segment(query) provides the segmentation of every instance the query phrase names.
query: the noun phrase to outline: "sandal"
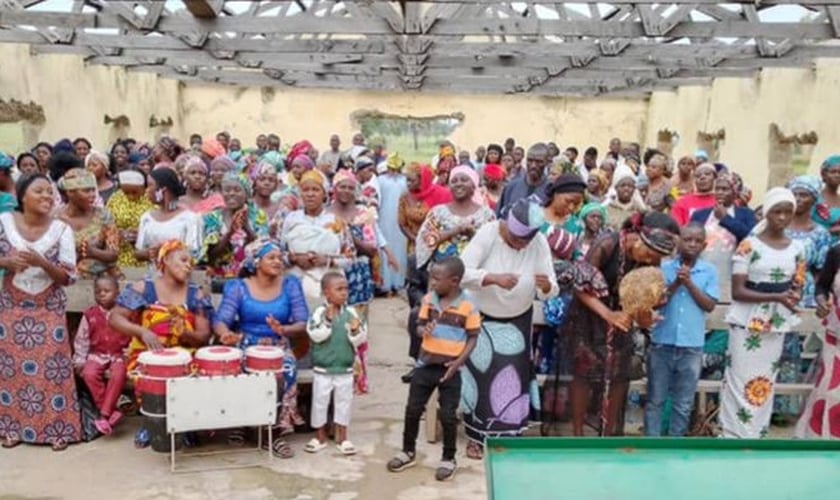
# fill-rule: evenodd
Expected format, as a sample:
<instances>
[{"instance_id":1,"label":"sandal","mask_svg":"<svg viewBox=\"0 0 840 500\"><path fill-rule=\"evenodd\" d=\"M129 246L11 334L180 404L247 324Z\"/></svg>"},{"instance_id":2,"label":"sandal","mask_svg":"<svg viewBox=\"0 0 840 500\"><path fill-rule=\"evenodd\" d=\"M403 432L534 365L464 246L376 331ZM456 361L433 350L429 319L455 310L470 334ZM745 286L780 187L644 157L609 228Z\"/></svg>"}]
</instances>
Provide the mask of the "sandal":
<instances>
[{"instance_id":1,"label":"sandal","mask_svg":"<svg viewBox=\"0 0 840 500\"><path fill-rule=\"evenodd\" d=\"M60 438L52 442L52 449L54 452L58 452L63 451L67 449L69 445L68 442L63 439Z\"/></svg>"},{"instance_id":2,"label":"sandal","mask_svg":"<svg viewBox=\"0 0 840 500\"><path fill-rule=\"evenodd\" d=\"M336 446L339 452L346 456L356 455L357 451L352 442L348 440L345 440Z\"/></svg>"},{"instance_id":3,"label":"sandal","mask_svg":"<svg viewBox=\"0 0 840 500\"><path fill-rule=\"evenodd\" d=\"M288 459L294 457L294 452L292 448L281 438L276 438L271 445L271 450L274 456L283 459ZM263 442L262 446L264 450L268 450L269 446L267 442Z\"/></svg>"},{"instance_id":4,"label":"sandal","mask_svg":"<svg viewBox=\"0 0 840 500\"><path fill-rule=\"evenodd\" d=\"M313 438L305 445L304 450L309 453L316 453L321 451L327 447L327 444L324 442L320 442L317 438Z\"/></svg>"},{"instance_id":5,"label":"sandal","mask_svg":"<svg viewBox=\"0 0 840 500\"><path fill-rule=\"evenodd\" d=\"M112 433L112 429L109 423L109 420L104 418L99 418L94 421L94 425L98 432L104 435L109 435Z\"/></svg>"},{"instance_id":6,"label":"sandal","mask_svg":"<svg viewBox=\"0 0 840 500\"><path fill-rule=\"evenodd\" d=\"M21 444L22 442L21 438L14 432L10 432L3 438L2 447L9 449L13 448Z\"/></svg>"},{"instance_id":7,"label":"sandal","mask_svg":"<svg viewBox=\"0 0 840 500\"><path fill-rule=\"evenodd\" d=\"M112 429L122 420L124 416L123 413L117 410L112 413L108 419L108 422Z\"/></svg>"},{"instance_id":8,"label":"sandal","mask_svg":"<svg viewBox=\"0 0 840 500\"><path fill-rule=\"evenodd\" d=\"M467 445L466 452L466 456L471 459L476 460L482 460L484 455L484 450L483 446L479 443L474 441L469 441Z\"/></svg>"},{"instance_id":9,"label":"sandal","mask_svg":"<svg viewBox=\"0 0 840 500\"><path fill-rule=\"evenodd\" d=\"M400 472L415 465L416 465L416 457L415 453L409 453L401 451L393 458L386 465L388 471L393 472Z\"/></svg>"}]
</instances>

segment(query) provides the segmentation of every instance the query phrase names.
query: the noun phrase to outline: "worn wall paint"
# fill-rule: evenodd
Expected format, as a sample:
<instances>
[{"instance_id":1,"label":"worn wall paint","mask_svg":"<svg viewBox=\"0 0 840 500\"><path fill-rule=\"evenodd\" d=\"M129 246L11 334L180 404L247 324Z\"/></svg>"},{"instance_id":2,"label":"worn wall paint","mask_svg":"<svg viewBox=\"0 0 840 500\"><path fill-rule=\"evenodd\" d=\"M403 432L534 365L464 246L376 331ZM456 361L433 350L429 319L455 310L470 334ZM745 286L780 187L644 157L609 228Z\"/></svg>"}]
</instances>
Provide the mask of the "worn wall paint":
<instances>
[{"instance_id":1,"label":"worn wall paint","mask_svg":"<svg viewBox=\"0 0 840 500\"><path fill-rule=\"evenodd\" d=\"M582 149L592 143L603 151L610 138L615 136L649 145L656 144L656 131L665 128L679 132L681 139L674 152L678 155L694 152L697 132L725 129L727 137L721 148L721 160L737 168L759 193L766 187L768 155L768 126L775 121L786 136L815 130L820 137L811 161L813 171L824 157L840 148L840 124L835 116L840 104L840 61L818 61L812 69L767 69L754 79L719 79L710 87L685 87L673 92L655 92L650 99L588 99L515 96L450 95L246 88L226 86L183 84L148 74L127 72L121 68L86 65L80 57L64 55L30 55L28 46L1 44L0 98L35 102L44 108L46 123L27 129L26 138L54 141L62 137L87 136L100 147L113 137L113 128L103 123L104 115L125 115L131 120L130 135L140 138L153 138L164 130L149 127L150 116L175 119L170 134L185 139L193 131L207 136L223 129L230 130L248 146L259 132L276 132L286 143L306 137L322 147L332 133L340 133L346 144L357 127L350 118L353 111L366 110L420 117L462 112L466 119L450 138L464 149L514 136L520 144L552 139L562 146L574 144Z\"/></svg>"}]
</instances>

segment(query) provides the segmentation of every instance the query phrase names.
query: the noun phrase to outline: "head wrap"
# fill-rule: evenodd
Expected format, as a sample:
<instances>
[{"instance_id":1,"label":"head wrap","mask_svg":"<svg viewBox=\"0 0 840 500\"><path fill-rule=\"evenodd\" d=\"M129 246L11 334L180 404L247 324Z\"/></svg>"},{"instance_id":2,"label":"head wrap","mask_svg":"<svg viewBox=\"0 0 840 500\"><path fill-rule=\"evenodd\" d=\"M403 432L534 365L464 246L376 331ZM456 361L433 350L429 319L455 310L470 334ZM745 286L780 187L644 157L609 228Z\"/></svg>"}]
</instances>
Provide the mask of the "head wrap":
<instances>
[{"instance_id":1,"label":"head wrap","mask_svg":"<svg viewBox=\"0 0 840 500\"><path fill-rule=\"evenodd\" d=\"M292 157L291 161L288 162L291 167L296 164L302 166L307 170L313 169L315 165L314 164L310 157L304 154L299 154L299 155Z\"/></svg>"},{"instance_id":2,"label":"head wrap","mask_svg":"<svg viewBox=\"0 0 840 500\"><path fill-rule=\"evenodd\" d=\"M762 233L767 227L767 222L766 215L776 206L783 203L791 203L795 210L796 204L796 200L793 193L790 189L783 187L774 187L766 192L763 205L763 212L765 216L753 229L751 234L758 235Z\"/></svg>"},{"instance_id":3,"label":"head wrap","mask_svg":"<svg viewBox=\"0 0 840 500\"><path fill-rule=\"evenodd\" d=\"M820 179L814 176L804 175L793 178L786 187L792 191L799 189L806 191L816 200L820 198L822 187L822 183Z\"/></svg>"},{"instance_id":4,"label":"head wrap","mask_svg":"<svg viewBox=\"0 0 840 500\"><path fill-rule=\"evenodd\" d=\"M227 172L235 171L237 166L235 162L231 159L224 155L219 156L210 161L210 168L212 169L215 165L220 165L224 166Z\"/></svg>"},{"instance_id":5,"label":"head wrap","mask_svg":"<svg viewBox=\"0 0 840 500\"><path fill-rule=\"evenodd\" d=\"M709 163L701 163L700 165L696 166L695 170L695 174L697 174L702 170L711 170L716 176L718 172L716 165Z\"/></svg>"},{"instance_id":6,"label":"head wrap","mask_svg":"<svg viewBox=\"0 0 840 500\"><path fill-rule=\"evenodd\" d=\"M503 181L506 175L504 169L501 165L495 164L489 164L484 166L483 172L485 177L490 180L495 181Z\"/></svg>"},{"instance_id":7,"label":"head wrap","mask_svg":"<svg viewBox=\"0 0 840 500\"><path fill-rule=\"evenodd\" d=\"M676 247L676 241L675 236L665 229L643 227L639 234L643 243L652 250L663 255L671 255Z\"/></svg>"},{"instance_id":8,"label":"head wrap","mask_svg":"<svg viewBox=\"0 0 840 500\"><path fill-rule=\"evenodd\" d=\"M241 267L249 273L253 274L255 273L260 260L262 258L272 251L277 250L281 251L280 244L275 240L268 238L262 237L248 244L244 249L244 259Z\"/></svg>"},{"instance_id":9,"label":"head wrap","mask_svg":"<svg viewBox=\"0 0 840 500\"><path fill-rule=\"evenodd\" d=\"M697 149L694 154L694 158L701 158L705 160L709 159L708 153L705 150L701 149Z\"/></svg>"},{"instance_id":10,"label":"head wrap","mask_svg":"<svg viewBox=\"0 0 840 500\"><path fill-rule=\"evenodd\" d=\"M97 162L104 166L107 171L110 163L108 156L101 152L95 150L91 150L85 158L84 161L85 168L90 168L92 162Z\"/></svg>"},{"instance_id":11,"label":"head wrap","mask_svg":"<svg viewBox=\"0 0 840 500\"><path fill-rule=\"evenodd\" d=\"M369 151L367 147L363 146L352 146L348 152L351 159L355 161Z\"/></svg>"},{"instance_id":12,"label":"head wrap","mask_svg":"<svg viewBox=\"0 0 840 500\"><path fill-rule=\"evenodd\" d=\"M572 233L560 227L555 227L548 236L547 239L553 257L558 260L571 260L571 259L576 248L576 238Z\"/></svg>"},{"instance_id":13,"label":"head wrap","mask_svg":"<svg viewBox=\"0 0 840 500\"><path fill-rule=\"evenodd\" d=\"M252 185L250 179L246 176L237 172L229 171L223 176L221 183L223 185L227 183L234 183L238 184L249 198L252 196Z\"/></svg>"},{"instance_id":14,"label":"head wrap","mask_svg":"<svg viewBox=\"0 0 840 500\"><path fill-rule=\"evenodd\" d=\"M418 174L420 187L417 191L409 191L409 195L429 209L451 202L452 200L451 192L446 188L434 183L434 174L430 166L417 163L411 163L407 169L407 173Z\"/></svg>"},{"instance_id":15,"label":"head wrap","mask_svg":"<svg viewBox=\"0 0 840 500\"><path fill-rule=\"evenodd\" d=\"M313 183L322 188L325 193L327 192L327 181L324 175L319 170L315 169L311 169L304 172L298 184L301 188L303 184L309 182Z\"/></svg>"},{"instance_id":16,"label":"head wrap","mask_svg":"<svg viewBox=\"0 0 840 500\"><path fill-rule=\"evenodd\" d=\"M649 180L645 174L640 174L636 179L636 188L639 189L643 189L649 187ZM630 175L622 176L622 179L628 177L633 177L631 173Z\"/></svg>"},{"instance_id":17,"label":"head wrap","mask_svg":"<svg viewBox=\"0 0 840 500\"><path fill-rule=\"evenodd\" d=\"M601 216L603 221L606 221L606 208L599 203L586 203L582 208L579 214L579 218L584 221L588 215L594 212L598 212Z\"/></svg>"},{"instance_id":18,"label":"head wrap","mask_svg":"<svg viewBox=\"0 0 840 500\"><path fill-rule=\"evenodd\" d=\"M594 169L589 172L589 177L597 180L601 191L604 192L609 188L609 181L607 176L605 172L599 169ZM628 172L622 172L624 178L628 176Z\"/></svg>"},{"instance_id":19,"label":"head wrap","mask_svg":"<svg viewBox=\"0 0 840 500\"><path fill-rule=\"evenodd\" d=\"M0 169L5 170L11 169L14 164L14 159L1 151L0 152Z\"/></svg>"},{"instance_id":20,"label":"head wrap","mask_svg":"<svg viewBox=\"0 0 840 500\"><path fill-rule=\"evenodd\" d=\"M399 171L403 168L405 164L404 160L400 157L398 153L392 153L387 156L386 163L387 169L392 170Z\"/></svg>"},{"instance_id":21,"label":"head wrap","mask_svg":"<svg viewBox=\"0 0 840 500\"><path fill-rule=\"evenodd\" d=\"M825 159L821 166L821 171L824 171L828 169L833 167L840 166L840 155L832 155Z\"/></svg>"},{"instance_id":22,"label":"head wrap","mask_svg":"<svg viewBox=\"0 0 840 500\"><path fill-rule=\"evenodd\" d=\"M478 173L471 167L464 165L460 165L451 170L449 178L450 182L457 175L466 175L472 182L474 189L472 200L475 204L482 205L486 203L479 189L480 183L480 179Z\"/></svg>"},{"instance_id":23,"label":"head wrap","mask_svg":"<svg viewBox=\"0 0 840 500\"><path fill-rule=\"evenodd\" d=\"M569 193L583 193L586 189L586 184L581 177L575 174L562 174L553 182L547 187L552 197L556 194Z\"/></svg>"},{"instance_id":24,"label":"head wrap","mask_svg":"<svg viewBox=\"0 0 840 500\"><path fill-rule=\"evenodd\" d=\"M203 141L201 147L201 152L213 159L224 156L226 152L223 146L214 138L210 138Z\"/></svg>"},{"instance_id":25,"label":"head wrap","mask_svg":"<svg viewBox=\"0 0 840 500\"><path fill-rule=\"evenodd\" d=\"M209 174L209 168L206 162L201 158L195 155L184 155L183 166L184 172L188 172L194 168L200 168L206 173L204 174ZM176 164L179 162L176 160Z\"/></svg>"},{"instance_id":26,"label":"head wrap","mask_svg":"<svg viewBox=\"0 0 840 500\"><path fill-rule=\"evenodd\" d=\"M268 175L272 176L276 178L277 171L273 165L269 163L264 161L260 161L250 172L250 178L254 183L261 175Z\"/></svg>"},{"instance_id":27,"label":"head wrap","mask_svg":"<svg viewBox=\"0 0 840 500\"><path fill-rule=\"evenodd\" d=\"M132 170L124 170L118 173L117 177L119 185L124 186L145 186L146 182L145 175L141 172L136 170Z\"/></svg>"},{"instance_id":28,"label":"head wrap","mask_svg":"<svg viewBox=\"0 0 840 500\"><path fill-rule=\"evenodd\" d=\"M60 153L58 152L63 152L75 154L75 149L71 141L65 138L60 140L53 146L52 150L53 154Z\"/></svg>"},{"instance_id":29,"label":"head wrap","mask_svg":"<svg viewBox=\"0 0 840 500\"><path fill-rule=\"evenodd\" d=\"M304 140L298 142L294 144L288 152L286 158L286 162L289 166L294 161L298 159L299 156L307 156L308 159L308 154L313 147L309 141ZM314 166L306 168L313 168ZM311 158L310 161L311 164Z\"/></svg>"},{"instance_id":30,"label":"head wrap","mask_svg":"<svg viewBox=\"0 0 840 500\"><path fill-rule=\"evenodd\" d=\"M156 265L158 269L162 270L166 259L169 255L176 251L182 250L186 251L187 247L185 243L178 239L174 239L164 242L160 247L156 259Z\"/></svg>"},{"instance_id":31,"label":"head wrap","mask_svg":"<svg viewBox=\"0 0 840 500\"><path fill-rule=\"evenodd\" d=\"M264 154L260 157L260 161L268 163L272 165L278 173L284 170L285 166L285 163L282 156L279 152L275 151L269 151Z\"/></svg>"},{"instance_id":32,"label":"head wrap","mask_svg":"<svg viewBox=\"0 0 840 500\"><path fill-rule=\"evenodd\" d=\"M558 176L565 174L577 174L577 168L569 161L564 157L560 157L553 163L549 170L550 175Z\"/></svg>"},{"instance_id":33,"label":"head wrap","mask_svg":"<svg viewBox=\"0 0 840 500\"><path fill-rule=\"evenodd\" d=\"M135 152L128 155L128 163L131 165L138 165L142 162L147 161L149 157L139 152Z\"/></svg>"},{"instance_id":34,"label":"head wrap","mask_svg":"<svg viewBox=\"0 0 840 500\"><path fill-rule=\"evenodd\" d=\"M337 171L333 178L333 185L336 186L344 182L351 182L354 186L358 184L358 180L354 174L349 170L344 169Z\"/></svg>"},{"instance_id":35,"label":"head wrap","mask_svg":"<svg viewBox=\"0 0 840 500\"><path fill-rule=\"evenodd\" d=\"M439 151L439 155L438 155L440 159L449 158L456 158L455 148L450 145L446 145L441 147Z\"/></svg>"},{"instance_id":36,"label":"head wrap","mask_svg":"<svg viewBox=\"0 0 840 500\"><path fill-rule=\"evenodd\" d=\"M58 188L64 191L69 191L81 189L96 189L97 185L95 176L89 171L79 168L72 168L66 172L62 178L58 182Z\"/></svg>"},{"instance_id":37,"label":"head wrap","mask_svg":"<svg viewBox=\"0 0 840 500\"><path fill-rule=\"evenodd\" d=\"M170 168L166 167L159 168L155 168L150 174L159 188L167 189L173 196L178 197L182 196L185 192L185 188L178 177L176 172Z\"/></svg>"},{"instance_id":38,"label":"head wrap","mask_svg":"<svg viewBox=\"0 0 840 500\"><path fill-rule=\"evenodd\" d=\"M544 221L543 210L538 204L530 202L527 198L523 198L513 205L507 215L506 221L508 232L512 235L518 238L528 240L532 239L539 231Z\"/></svg>"},{"instance_id":39,"label":"head wrap","mask_svg":"<svg viewBox=\"0 0 840 500\"><path fill-rule=\"evenodd\" d=\"M375 166L373 160L366 156L362 156L357 158L354 164L354 169L357 173L361 170L371 167Z\"/></svg>"}]
</instances>

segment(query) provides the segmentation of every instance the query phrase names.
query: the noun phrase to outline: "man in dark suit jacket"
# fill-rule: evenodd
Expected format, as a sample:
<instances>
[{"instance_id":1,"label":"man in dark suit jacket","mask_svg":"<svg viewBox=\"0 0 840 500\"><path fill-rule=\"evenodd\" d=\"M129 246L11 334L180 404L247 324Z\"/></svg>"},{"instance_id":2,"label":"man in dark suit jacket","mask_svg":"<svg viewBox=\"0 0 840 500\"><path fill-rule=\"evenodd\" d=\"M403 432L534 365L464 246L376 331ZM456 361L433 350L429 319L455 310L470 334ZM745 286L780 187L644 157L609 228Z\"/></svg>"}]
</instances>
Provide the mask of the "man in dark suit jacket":
<instances>
[{"instance_id":1,"label":"man in dark suit jacket","mask_svg":"<svg viewBox=\"0 0 840 500\"><path fill-rule=\"evenodd\" d=\"M714 215L719 221L719 225L734 235L738 243L747 237L757 222L754 212L750 209L745 207L736 207L734 203L736 194L732 182L728 177L723 176L716 179L714 189L717 203L714 207L697 210L691 215L691 220L705 224L710 216Z\"/></svg>"}]
</instances>

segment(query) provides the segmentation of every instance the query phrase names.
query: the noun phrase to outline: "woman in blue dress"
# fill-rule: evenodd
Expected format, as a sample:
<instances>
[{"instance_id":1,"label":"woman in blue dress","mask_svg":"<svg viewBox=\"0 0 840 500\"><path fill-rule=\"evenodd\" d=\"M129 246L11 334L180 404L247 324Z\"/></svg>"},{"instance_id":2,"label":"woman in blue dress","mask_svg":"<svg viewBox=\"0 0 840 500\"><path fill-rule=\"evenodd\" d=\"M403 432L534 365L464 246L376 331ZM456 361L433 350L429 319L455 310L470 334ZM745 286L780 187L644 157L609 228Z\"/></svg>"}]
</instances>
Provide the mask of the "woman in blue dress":
<instances>
[{"instance_id":1,"label":"woman in blue dress","mask_svg":"<svg viewBox=\"0 0 840 500\"><path fill-rule=\"evenodd\" d=\"M838 188L840 188L840 155L832 155L823 162L820 170L823 186L818 203L814 205L812 216L815 221L829 231L832 237L832 241L836 243L840 237L840 194L838 194Z\"/></svg>"},{"instance_id":2,"label":"woman in blue dress","mask_svg":"<svg viewBox=\"0 0 840 500\"><path fill-rule=\"evenodd\" d=\"M222 344L244 349L256 345L273 345L285 348L282 400L277 423L281 436L294 432L294 426L306 424L297 409L297 384L296 377L297 359L306 355L309 348L306 331L308 310L299 278L285 274L283 259L279 243L269 239L260 239L246 246L246 257L240 272L240 279L230 281L226 284L220 306L214 320L214 331ZM281 437L272 442L272 449L276 455L286 459L293 455L292 450Z\"/></svg>"}]
</instances>

